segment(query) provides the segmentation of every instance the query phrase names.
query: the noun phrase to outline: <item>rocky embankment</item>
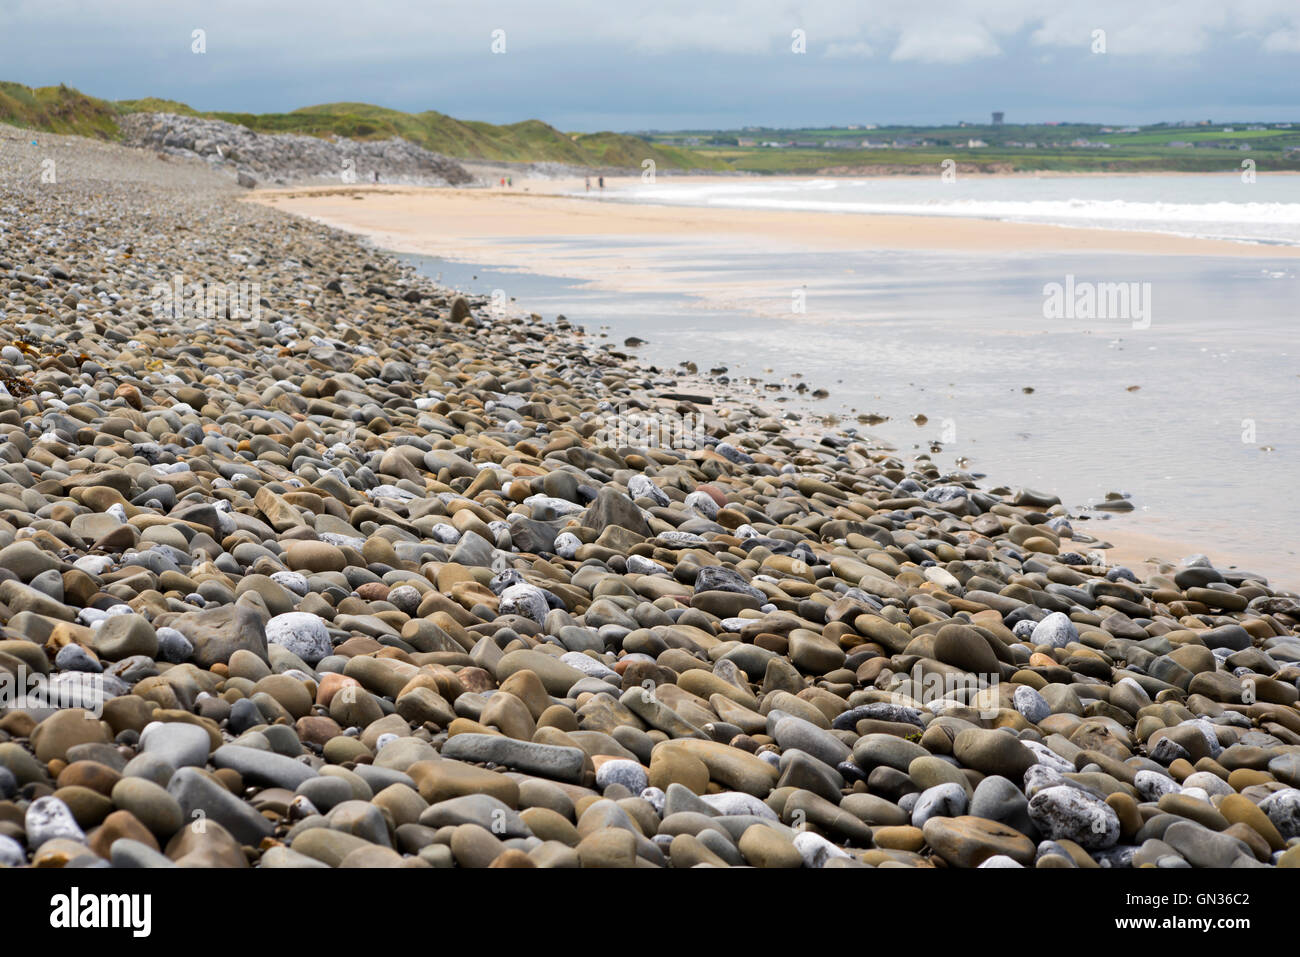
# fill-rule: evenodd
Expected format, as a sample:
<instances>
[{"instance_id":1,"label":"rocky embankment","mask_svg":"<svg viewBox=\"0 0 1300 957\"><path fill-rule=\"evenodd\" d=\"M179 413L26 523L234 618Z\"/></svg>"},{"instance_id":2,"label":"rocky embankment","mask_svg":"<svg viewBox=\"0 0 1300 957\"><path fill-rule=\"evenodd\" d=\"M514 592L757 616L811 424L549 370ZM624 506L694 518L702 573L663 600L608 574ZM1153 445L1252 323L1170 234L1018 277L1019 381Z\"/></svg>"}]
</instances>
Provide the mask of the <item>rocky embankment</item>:
<instances>
[{"instance_id":1,"label":"rocky embankment","mask_svg":"<svg viewBox=\"0 0 1300 957\"><path fill-rule=\"evenodd\" d=\"M676 384L614 355L563 322L494 321L478 302L446 293L348 236L238 199L227 178L200 165L107 145L14 137L0 183L0 382L0 862L11 866L394 867L1237 867L1300 864L1300 602L1292 592L1199 558L1146 577L1094 561L1094 545L1052 497L974 481L832 431L808 439L746 405L659 398ZM632 446L631 410L692 425L656 447ZM35 175L51 158L58 182Z\"/></svg>"},{"instance_id":2,"label":"rocky embankment","mask_svg":"<svg viewBox=\"0 0 1300 957\"><path fill-rule=\"evenodd\" d=\"M162 113L136 113L120 118L124 144L177 157L198 157L215 169L228 170L237 176L241 185L329 182L384 183L414 185L464 185L474 178L457 162L399 138L376 142L345 139L328 139L292 134L267 134L222 121Z\"/></svg>"}]
</instances>

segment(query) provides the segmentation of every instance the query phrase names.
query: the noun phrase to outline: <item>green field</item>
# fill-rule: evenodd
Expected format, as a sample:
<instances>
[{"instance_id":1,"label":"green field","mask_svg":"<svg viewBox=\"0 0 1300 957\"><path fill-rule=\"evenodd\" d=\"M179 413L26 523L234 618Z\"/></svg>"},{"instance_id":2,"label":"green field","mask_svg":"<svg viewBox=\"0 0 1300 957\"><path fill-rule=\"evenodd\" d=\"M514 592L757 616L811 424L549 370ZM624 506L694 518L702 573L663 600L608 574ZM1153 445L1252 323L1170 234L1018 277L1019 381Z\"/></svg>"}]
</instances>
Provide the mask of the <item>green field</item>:
<instances>
[{"instance_id":1,"label":"green field","mask_svg":"<svg viewBox=\"0 0 1300 957\"><path fill-rule=\"evenodd\" d=\"M1158 125L1127 133L1094 124L911 127L901 126L864 130L838 128L717 130L689 130L646 134L651 141L664 145L684 145L735 170L773 174L814 174L824 172L927 172L939 169L944 160L952 159L962 167L985 171L1132 172L1163 171L1204 172L1240 169L1243 159L1254 159L1258 170L1300 170L1300 128L1277 128L1276 124L1228 123L1188 127ZM742 140L801 145L767 146L740 146ZM969 140L983 141L986 146L970 148ZM862 149L863 140L882 146ZM1267 125L1265 130L1249 130L1249 125Z\"/></svg>"},{"instance_id":2,"label":"green field","mask_svg":"<svg viewBox=\"0 0 1300 957\"><path fill-rule=\"evenodd\" d=\"M1240 169L1243 159L1253 159L1258 170L1300 170L1300 128L1279 128L1278 123L1230 122L1193 126L1157 125L1126 133L1097 124L897 126L867 130L842 128L655 131L651 133L565 133L537 119L502 125L457 119L435 111L411 113L363 103L321 104L283 113L259 114L197 111L182 102L153 98L109 102L64 86L33 89L16 83L0 83L0 121L29 129L110 139L120 138L118 117L133 112L167 112L225 120L261 132L377 140L400 137L431 150L461 160L564 163L579 166L639 169L648 158L660 169L802 175L935 172L950 158L962 168L993 172L1140 172L1161 171L1208 172ZM741 140L801 144L781 147L739 146ZM862 140L887 147L861 148ZM972 139L988 144L969 148Z\"/></svg>"},{"instance_id":3,"label":"green field","mask_svg":"<svg viewBox=\"0 0 1300 957\"><path fill-rule=\"evenodd\" d=\"M1300 171L1300 155L1284 156L1281 150L1240 152L1204 149L1165 149L1143 148L1098 152L1078 150L943 149L837 150L801 149L714 149L700 147L697 154L724 163L732 170L779 175L808 175L833 172L938 172L944 160L952 159L963 168L973 167L982 172L1150 172L1154 171L1205 172L1240 170L1243 158L1255 159L1258 170Z\"/></svg>"}]
</instances>

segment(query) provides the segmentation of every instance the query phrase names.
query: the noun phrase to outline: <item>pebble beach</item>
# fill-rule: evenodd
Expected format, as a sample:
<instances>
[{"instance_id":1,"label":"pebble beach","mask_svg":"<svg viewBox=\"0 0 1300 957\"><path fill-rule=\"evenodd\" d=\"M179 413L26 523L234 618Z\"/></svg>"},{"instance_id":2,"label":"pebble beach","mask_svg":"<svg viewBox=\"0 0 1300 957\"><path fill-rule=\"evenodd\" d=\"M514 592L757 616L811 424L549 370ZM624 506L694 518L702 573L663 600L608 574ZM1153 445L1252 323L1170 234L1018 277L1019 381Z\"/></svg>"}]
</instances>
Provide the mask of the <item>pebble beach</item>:
<instances>
[{"instance_id":1,"label":"pebble beach","mask_svg":"<svg viewBox=\"0 0 1300 957\"><path fill-rule=\"evenodd\" d=\"M642 867L1199 868L1300 867L1300 597L1288 585L1196 555L1152 570L1117 566L1052 493L940 469L928 456L875 448L852 428L827 427L652 368L561 317L503 316L485 299L442 288L354 236L245 199L232 177L182 156L0 128L0 693L0 864L11 867L516 868Z\"/></svg>"}]
</instances>

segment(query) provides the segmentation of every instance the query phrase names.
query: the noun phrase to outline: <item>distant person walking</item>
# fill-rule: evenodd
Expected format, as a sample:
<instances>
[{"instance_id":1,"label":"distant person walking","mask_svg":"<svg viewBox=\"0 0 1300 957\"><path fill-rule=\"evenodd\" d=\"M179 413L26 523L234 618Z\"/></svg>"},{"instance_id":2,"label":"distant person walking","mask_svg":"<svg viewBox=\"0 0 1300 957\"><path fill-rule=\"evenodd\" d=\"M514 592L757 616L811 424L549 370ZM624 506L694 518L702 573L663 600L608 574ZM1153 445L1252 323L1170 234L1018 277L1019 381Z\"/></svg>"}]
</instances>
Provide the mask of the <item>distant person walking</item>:
<instances>
[{"instance_id":1,"label":"distant person walking","mask_svg":"<svg viewBox=\"0 0 1300 957\"><path fill-rule=\"evenodd\" d=\"M600 176L598 180L599 189L603 191L605 186L604 177Z\"/></svg>"},{"instance_id":2,"label":"distant person walking","mask_svg":"<svg viewBox=\"0 0 1300 957\"><path fill-rule=\"evenodd\" d=\"M589 193L591 186L591 180L589 176L585 178L585 188Z\"/></svg>"}]
</instances>

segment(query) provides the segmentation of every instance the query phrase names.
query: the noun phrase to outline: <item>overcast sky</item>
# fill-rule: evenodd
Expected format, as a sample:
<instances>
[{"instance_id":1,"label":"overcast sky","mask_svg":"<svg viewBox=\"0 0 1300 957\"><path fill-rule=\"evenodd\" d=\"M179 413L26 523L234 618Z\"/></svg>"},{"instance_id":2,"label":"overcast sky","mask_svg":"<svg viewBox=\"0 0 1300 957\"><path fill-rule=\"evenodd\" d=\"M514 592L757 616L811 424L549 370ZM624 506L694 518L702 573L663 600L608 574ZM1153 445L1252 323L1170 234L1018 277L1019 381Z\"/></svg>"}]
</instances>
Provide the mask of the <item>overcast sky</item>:
<instances>
[{"instance_id":1,"label":"overcast sky","mask_svg":"<svg viewBox=\"0 0 1300 957\"><path fill-rule=\"evenodd\" d=\"M1300 0L1056 0L803 0L604 0L311 0L0 0L0 78L37 86L62 82L107 99L164 96L204 110L285 111L316 103L350 100L500 123L535 117L571 131L821 125L857 123L986 121L990 110L1004 110L1008 123L1056 120L1138 123L1183 119L1300 120ZM193 31L204 30L206 53L193 53ZM807 52L795 52L799 30Z\"/></svg>"}]
</instances>

